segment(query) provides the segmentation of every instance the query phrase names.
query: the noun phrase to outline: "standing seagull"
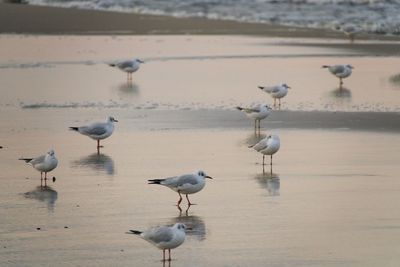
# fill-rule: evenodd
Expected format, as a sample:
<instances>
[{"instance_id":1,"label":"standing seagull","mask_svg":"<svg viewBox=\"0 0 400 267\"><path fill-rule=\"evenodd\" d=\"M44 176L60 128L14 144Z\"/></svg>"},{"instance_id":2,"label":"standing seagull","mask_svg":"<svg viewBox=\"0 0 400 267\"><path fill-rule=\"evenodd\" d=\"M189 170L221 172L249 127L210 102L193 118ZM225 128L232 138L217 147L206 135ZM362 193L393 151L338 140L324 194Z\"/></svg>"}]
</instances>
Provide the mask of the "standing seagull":
<instances>
[{"instance_id":1,"label":"standing seagull","mask_svg":"<svg viewBox=\"0 0 400 267\"><path fill-rule=\"evenodd\" d=\"M171 250L181 245L184 241L186 236L185 232L186 228L185 224L177 223L171 227L165 226L154 228L149 229L145 231L130 230L127 234L134 234L139 236L143 239L147 241L163 251L163 261L166 261L165 255L165 251L168 250L169 256L167 260L171 262Z\"/></svg>"},{"instance_id":2,"label":"standing seagull","mask_svg":"<svg viewBox=\"0 0 400 267\"><path fill-rule=\"evenodd\" d=\"M137 71L140 67L140 64L145 62L139 59L134 59L132 60L128 60L109 64L109 66L113 67L117 67L121 70L127 73L127 78L128 82L131 81L132 81L132 73Z\"/></svg>"},{"instance_id":3,"label":"standing seagull","mask_svg":"<svg viewBox=\"0 0 400 267\"><path fill-rule=\"evenodd\" d=\"M45 186L47 186L47 172L49 172L56 168L58 164L58 160L55 156L54 150L50 150L44 155L39 156L35 158L21 158L18 160L23 160L37 170L40 171L41 175L41 185L42 187L43 177L43 172L45 173L45 177L44 178L45 182ZM54 182L54 177L53 180Z\"/></svg>"},{"instance_id":4,"label":"standing seagull","mask_svg":"<svg viewBox=\"0 0 400 267\"><path fill-rule=\"evenodd\" d=\"M340 88L343 84L342 78L343 79L348 77L352 74L352 70L354 67L348 64L346 65L323 65L322 68L328 68L329 71L334 75L340 79Z\"/></svg>"},{"instance_id":5,"label":"standing seagull","mask_svg":"<svg viewBox=\"0 0 400 267\"><path fill-rule=\"evenodd\" d=\"M73 127L69 127L70 130L74 130L95 140L97 140L97 148L99 151L100 145L100 140L110 137L114 130L114 122L118 122L117 120L112 117L109 117L105 123L99 122L91 124L87 126Z\"/></svg>"},{"instance_id":6,"label":"standing seagull","mask_svg":"<svg viewBox=\"0 0 400 267\"><path fill-rule=\"evenodd\" d=\"M281 98L285 97L287 95L288 91L291 87L290 87L285 83L283 83L278 85L272 86L258 86L258 88L271 95L271 96L274 100L274 107L276 107L276 101L278 98L279 102L279 108L281 105Z\"/></svg>"},{"instance_id":7,"label":"standing seagull","mask_svg":"<svg viewBox=\"0 0 400 267\"><path fill-rule=\"evenodd\" d=\"M262 119L264 119L270 115L271 111L272 108L267 105L260 104L259 106L247 108L241 107L235 107L239 110L244 112L249 118L254 119L255 123L255 131L257 128L260 129L260 123ZM257 125L257 121L258 123L258 128Z\"/></svg>"},{"instance_id":8,"label":"standing seagull","mask_svg":"<svg viewBox=\"0 0 400 267\"><path fill-rule=\"evenodd\" d=\"M186 195L186 197L189 206L192 205L188 197L188 194L196 193L203 189L205 185L205 178L212 179L212 177L208 176L201 170L197 172L192 174L186 174L179 176L172 177L163 179L154 179L148 180L149 184L158 184L163 185L177 192L178 192L180 198L177 203L178 208L180 204L182 200L181 193Z\"/></svg>"},{"instance_id":9,"label":"standing seagull","mask_svg":"<svg viewBox=\"0 0 400 267\"><path fill-rule=\"evenodd\" d=\"M280 140L278 136L276 135L270 135L265 138L259 141L257 144L250 146L251 149L251 147L257 151L263 154L263 167L265 164L265 155L270 155L271 157L270 165L272 166L272 156L279 150L280 146Z\"/></svg>"}]
</instances>

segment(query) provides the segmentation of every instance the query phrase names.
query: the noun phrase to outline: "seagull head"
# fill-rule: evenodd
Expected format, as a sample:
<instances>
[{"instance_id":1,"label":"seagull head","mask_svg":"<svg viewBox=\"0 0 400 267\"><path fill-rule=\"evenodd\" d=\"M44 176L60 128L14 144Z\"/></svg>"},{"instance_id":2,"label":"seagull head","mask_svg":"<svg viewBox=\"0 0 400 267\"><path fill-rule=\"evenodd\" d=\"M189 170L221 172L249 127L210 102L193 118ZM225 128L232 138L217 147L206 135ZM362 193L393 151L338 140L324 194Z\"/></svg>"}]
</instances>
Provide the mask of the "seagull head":
<instances>
[{"instance_id":1,"label":"seagull head","mask_svg":"<svg viewBox=\"0 0 400 267\"><path fill-rule=\"evenodd\" d=\"M108 119L109 122L117 122L119 121L114 118L115 117L110 116Z\"/></svg>"},{"instance_id":2,"label":"seagull head","mask_svg":"<svg viewBox=\"0 0 400 267\"><path fill-rule=\"evenodd\" d=\"M206 175L204 171L200 170L197 172L197 175L203 177L203 178L214 179L211 177Z\"/></svg>"},{"instance_id":3,"label":"seagull head","mask_svg":"<svg viewBox=\"0 0 400 267\"><path fill-rule=\"evenodd\" d=\"M283 83L280 85L288 89L290 89L292 88L285 83Z\"/></svg>"},{"instance_id":4,"label":"seagull head","mask_svg":"<svg viewBox=\"0 0 400 267\"><path fill-rule=\"evenodd\" d=\"M268 110L272 110L272 108L268 105L264 105L264 107Z\"/></svg>"},{"instance_id":5,"label":"seagull head","mask_svg":"<svg viewBox=\"0 0 400 267\"><path fill-rule=\"evenodd\" d=\"M355 69L354 68L352 65L348 64L345 66L351 69Z\"/></svg>"},{"instance_id":6,"label":"seagull head","mask_svg":"<svg viewBox=\"0 0 400 267\"><path fill-rule=\"evenodd\" d=\"M54 156L55 153L53 149L50 150L46 153L51 156Z\"/></svg>"}]
</instances>

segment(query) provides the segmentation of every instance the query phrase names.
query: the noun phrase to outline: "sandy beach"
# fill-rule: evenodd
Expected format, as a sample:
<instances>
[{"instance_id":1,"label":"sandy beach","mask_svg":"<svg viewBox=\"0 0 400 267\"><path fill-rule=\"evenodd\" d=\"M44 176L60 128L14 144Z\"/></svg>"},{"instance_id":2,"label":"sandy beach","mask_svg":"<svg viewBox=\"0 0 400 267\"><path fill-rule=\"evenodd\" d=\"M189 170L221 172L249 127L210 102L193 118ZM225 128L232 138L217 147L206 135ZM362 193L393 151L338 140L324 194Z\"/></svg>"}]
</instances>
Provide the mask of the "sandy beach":
<instances>
[{"instance_id":1,"label":"sandy beach","mask_svg":"<svg viewBox=\"0 0 400 267\"><path fill-rule=\"evenodd\" d=\"M336 32L317 33L309 30L232 22L172 18L30 6L0 4L0 78L1 82L0 115L0 183L0 266L195 266L352 266L356 267L397 266L400 261L398 239L400 215L396 208L400 199L398 173L400 99L398 41L388 38L384 40L357 40L353 45ZM131 228L141 230L160 225L171 225L181 221L191 228L183 245L172 251L172 262L161 262L162 252L137 237L124 233ZM187 211L180 212L175 205L179 195L167 188L147 184L147 179L168 177L200 170L213 177L201 192L190 196L195 204ZM262 122L260 135L254 133L253 122L234 107L264 103L271 105L274 101L256 86L286 82L292 87L284 99L280 110L276 109ZM101 142L104 146L97 155L94 141L67 128L105 119L108 115L119 119L113 136ZM56 177L56 182L40 188L40 173L17 158L41 155L51 148L55 150L60 165L49 174ZM262 155L247 147L269 134L279 134L282 147L274 157L274 167L262 166ZM132 83L126 82L126 74L106 63L135 56L146 61L134 75ZM340 89L338 79L320 66L340 63L354 64L355 70ZM82 20L90 14L90 21L74 25L59 22L72 14ZM21 14L28 13L33 22L21 25ZM140 26L134 23L127 27L127 21L141 20ZM55 23L38 22L39 16Z\"/></svg>"}]
</instances>

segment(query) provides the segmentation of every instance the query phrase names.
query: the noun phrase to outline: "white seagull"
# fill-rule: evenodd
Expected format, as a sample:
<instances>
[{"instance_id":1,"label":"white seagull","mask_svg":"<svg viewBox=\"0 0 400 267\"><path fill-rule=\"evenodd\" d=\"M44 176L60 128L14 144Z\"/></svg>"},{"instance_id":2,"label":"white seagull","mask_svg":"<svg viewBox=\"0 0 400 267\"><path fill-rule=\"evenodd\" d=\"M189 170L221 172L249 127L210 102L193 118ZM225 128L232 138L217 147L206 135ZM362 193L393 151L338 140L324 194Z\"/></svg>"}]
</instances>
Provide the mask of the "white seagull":
<instances>
[{"instance_id":1,"label":"white seagull","mask_svg":"<svg viewBox=\"0 0 400 267\"><path fill-rule=\"evenodd\" d=\"M145 231L129 230L128 234L134 234L139 236L143 239L147 241L163 251L163 261L166 261L165 255L165 251L168 250L169 254L168 261L171 261L171 250L181 245L184 241L186 236L185 232L186 228L185 224L177 223L171 227L165 226L158 227L149 229Z\"/></svg>"},{"instance_id":2,"label":"white seagull","mask_svg":"<svg viewBox=\"0 0 400 267\"><path fill-rule=\"evenodd\" d=\"M270 155L271 157L270 165L272 166L272 156L279 150L280 146L280 140L278 136L276 135L270 135L265 138L261 140L257 143L254 145L248 147L251 148L251 147L257 151L263 154L263 165L265 165L265 155Z\"/></svg>"},{"instance_id":3,"label":"white seagull","mask_svg":"<svg viewBox=\"0 0 400 267\"><path fill-rule=\"evenodd\" d=\"M260 105L253 107L246 108L238 106L237 109L245 113L248 118L254 119L255 123L255 131L257 128L257 122L258 124L258 129L260 129L260 121L266 118L270 115L271 111L272 108L267 105L260 104Z\"/></svg>"},{"instance_id":4,"label":"white seagull","mask_svg":"<svg viewBox=\"0 0 400 267\"><path fill-rule=\"evenodd\" d=\"M87 126L73 127L69 127L70 130L74 130L95 140L97 140L97 147L99 150L100 146L100 140L110 137L114 130L114 122L118 122L115 118L111 117L108 117L107 122L103 123L104 122L99 122L91 124Z\"/></svg>"},{"instance_id":5,"label":"white seagull","mask_svg":"<svg viewBox=\"0 0 400 267\"><path fill-rule=\"evenodd\" d=\"M179 194L180 199L178 200L177 204L178 208L182 200L181 194L185 194L188 202L189 206L192 205L188 197L188 194L196 193L203 189L205 185L205 178L212 179L212 177L208 176L201 170L197 172L192 174L186 174L179 176L171 177L163 179L152 179L148 180L149 184L159 184L167 187L175 191Z\"/></svg>"},{"instance_id":6,"label":"white seagull","mask_svg":"<svg viewBox=\"0 0 400 267\"><path fill-rule=\"evenodd\" d=\"M41 173L41 184L42 186L43 176L43 171L45 175L44 179L45 181L45 185L47 185L47 172L49 172L56 168L58 164L58 160L55 156L54 150L50 150L44 155L39 156L34 158L22 158L18 159L24 161L32 166Z\"/></svg>"},{"instance_id":7,"label":"white seagull","mask_svg":"<svg viewBox=\"0 0 400 267\"><path fill-rule=\"evenodd\" d=\"M137 71L140 67L140 64L145 62L139 59L134 59L132 60L128 60L109 64L109 66L116 67L117 67L121 70L127 73L127 79L128 81L132 81L132 73Z\"/></svg>"},{"instance_id":8,"label":"white seagull","mask_svg":"<svg viewBox=\"0 0 400 267\"><path fill-rule=\"evenodd\" d=\"M290 87L285 83L283 83L278 85L272 86L258 86L258 88L271 95L271 96L274 100L274 107L276 107L276 101L278 98L279 102L279 108L281 105L281 98L285 97L287 95L288 91L291 87Z\"/></svg>"},{"instance_id":9,"label":"white seagull","mask_svg":"<svg viewBox=\"0 0 400 267\"><path fill-rule=\"evenodd\" d=\"M346 65L323 65L322 68L328 68L329 71L334 75L340 79L340 85L341 87L343 83L342 79L349 77L352 73L352 70L354 67L348 64Z\"/></svg>"}]
</instances>

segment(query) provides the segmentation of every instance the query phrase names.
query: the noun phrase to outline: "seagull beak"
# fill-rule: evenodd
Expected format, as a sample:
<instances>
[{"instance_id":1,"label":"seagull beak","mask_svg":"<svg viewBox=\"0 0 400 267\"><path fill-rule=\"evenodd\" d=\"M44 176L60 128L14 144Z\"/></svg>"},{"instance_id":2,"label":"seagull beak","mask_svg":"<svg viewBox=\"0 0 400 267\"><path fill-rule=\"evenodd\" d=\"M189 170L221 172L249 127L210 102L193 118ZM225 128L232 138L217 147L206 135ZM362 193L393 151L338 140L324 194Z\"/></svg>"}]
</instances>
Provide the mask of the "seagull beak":
<instances>
[{"instance_id":1,"label":"seagull beak","mask_svg":"<svg viewBox=\"0 0 400 267\"><path fill-rule=\"evenodd\" d=\"M212 179L213 179L213 178L209 176L205 176L205 178Z\"/></svg>"}]
</instances>

